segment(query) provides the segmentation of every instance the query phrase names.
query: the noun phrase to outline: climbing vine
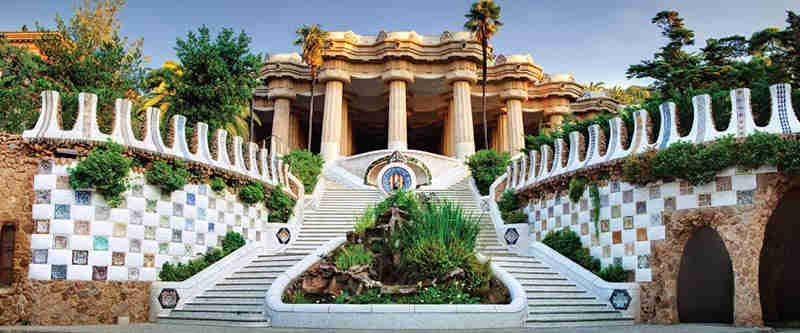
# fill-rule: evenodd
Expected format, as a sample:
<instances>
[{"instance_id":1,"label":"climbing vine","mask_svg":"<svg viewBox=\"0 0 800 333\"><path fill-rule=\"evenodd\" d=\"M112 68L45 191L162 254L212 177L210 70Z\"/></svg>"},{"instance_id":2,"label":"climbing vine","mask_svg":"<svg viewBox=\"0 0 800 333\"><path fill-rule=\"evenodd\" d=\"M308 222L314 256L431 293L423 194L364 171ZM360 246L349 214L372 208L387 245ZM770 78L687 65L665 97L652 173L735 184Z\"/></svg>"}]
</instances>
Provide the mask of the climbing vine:
<instances>
[{"instance_id":1,"label":"climbing vine","mask_svg":"<svg viewBox=\"0 0 800 333\"><path fill-rule=\"evenodd\" d=\"M598 224L600 212L600 198L598 186L595 184L591 184L589 189L590 197L592 201L591 217L595 227L595 233L599 238L599 229Z\"/></svg>"}]
</instances>

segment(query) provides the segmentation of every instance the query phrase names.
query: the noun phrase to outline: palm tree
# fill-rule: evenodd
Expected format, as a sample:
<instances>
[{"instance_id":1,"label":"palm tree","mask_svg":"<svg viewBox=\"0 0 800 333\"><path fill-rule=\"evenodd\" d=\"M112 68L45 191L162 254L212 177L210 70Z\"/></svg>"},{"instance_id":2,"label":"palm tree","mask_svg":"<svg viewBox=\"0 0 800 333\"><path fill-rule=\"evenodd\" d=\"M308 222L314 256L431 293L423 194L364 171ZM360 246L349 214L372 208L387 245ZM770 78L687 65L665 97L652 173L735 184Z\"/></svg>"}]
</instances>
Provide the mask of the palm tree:
<instances>
[{"instance_id":1,"label":"palm tree","mask_svg":"<svg viewBox=\"0 0 800 333\"><path fill-rule=\"evenodd\" d=\"M322 50L328 38L328 33L322 29L319 25L315 24L310 26L306 25L301 26L296 30L297 38L293 44L302 47L302 58L311 70L311 91L309 111L309 120L308 151L311 151L311 143L313 123L314 94L315 84L319 68L322 64L323 60L322 55Z\"/></svg>"},{"instance_id":2,"label":"palm tree","mask_svg":"<svg viewBox=\"0 0 800 333\"><path fill-rule=\"evenodd\" d=\"M584 85L584 89L591 91L601 91L606 90L605 86L605 83L601 81L599 82L595 82L591 81L588 85Z\"/></svg>"},{"instance_id":3,"label":"palm tree","mask_svg":"<svg viewBox=\"0 0 800 333\"><path fill-rule=\"evenodd\" d=\"M486 92L487 70L487 55L488 41L497 31L502 25L499 19L501 7L492 0L482 0L473 3L469 11L465 16L469 20L463 25L466 29L474 33L475 38L480 40L482 48L482 108L483 118L484 140L485 149L488 149L488 135L486 113Z\"/></svg>"}]
</instances>

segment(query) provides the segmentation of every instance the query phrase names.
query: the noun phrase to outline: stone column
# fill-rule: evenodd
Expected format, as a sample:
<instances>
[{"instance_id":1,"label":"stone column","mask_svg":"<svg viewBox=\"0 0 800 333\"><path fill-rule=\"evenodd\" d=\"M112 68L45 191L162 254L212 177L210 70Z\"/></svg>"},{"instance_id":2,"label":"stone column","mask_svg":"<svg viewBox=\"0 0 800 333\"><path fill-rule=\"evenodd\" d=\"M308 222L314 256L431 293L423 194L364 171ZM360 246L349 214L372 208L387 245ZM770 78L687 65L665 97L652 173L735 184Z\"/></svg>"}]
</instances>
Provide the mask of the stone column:
<instances>
[{"instance_id":1,"label":"stone column","mask_svg":"<svg viewBox=\"0 0 800 333\"><path fill-rule=\"evenodd\" d=\"M407 150L407 124L406 101L406 81L395 80L390 82L389 110L388 119L388 141L387 148L391 150Z\"/></svg>"},{"instance_id":2,"label":"stone column","mask_svg":"<svg viewBox=\"0 0 800 333\"><path fill-rule=\"evenodd\" d=\"M335 159L339 157L339 148L341 136L342 104L343 82L332 80L326 83L323 123L321 146L321 155L326 161Z\"/></svg>"},{"instance_id":3,"label":"stone column","mask_svg":"<svg viewBox=\"0 0 800 333\"><path fill-rule=\"evenodd\" d=\"M342 118L341 122L342 126L341 134L340 155L343 156L348 156L352 154L350 150L351 141L352 137L350 131L351 131L349 119L348 106L348 102L346 98L342 102Z\"/></svg>"},{"instance_id":4,"label":"stone column","mask_svg":"<svg viewBox=\"0 0 800 333\"><path fill-rule=\"evenodd\" d=\"M441 150L443 155L451 157L454 155L453 148L452 118L453 102L452 104L452 100L449 104L447 112L445 112L443 119L443 126L441 140Z\"/></svg>"},{"instance_id":5,"label":"stone column","mask_svg":"<svg viewBox=\"0 0 800 333\"><path fill-rule=\"evenodd\" d=\"M494 146L498 152L503 152L508 151L508 142L507 138L508 134L508 115L505 113L501 113L497 119L497 126L495 130L495 142Z\"/></svg>"},{"instance_id":6,"label":"stone column","mask_svg":"<svg viewBox=\"0 0 800 333\"><path fill-rule=\"evenodd\" d=\"M382 77L383 81L388 83L389 88L388 127L388 136L387 149L394 150L408 150L407 137L407 109L406 98L407 84L414 81L414 75L407 69L407 63L400 61L394 61L389 63L389 69L385 71Z\"/></svg>"},{"instance_id":7,"label":"stone column","mask_svg":"<svg viewBox=\"0 0 800 333\"><path fill-rule=\"evenodd\" d=\"M455 146L454 144L456 158L464 160L467 156L475 154L475 148L473 124L471 101L470 90L471 92L470 82L466 81L457 81L453 83L454 129L453 127Z\"/></svg>"},{"instance_id":8,"label":"stone column","mask_svg":"<svg viewBox=\"0 0 800 333\"><path fill-rule=\"evenodd\" d=\"M522 104L527 98L526 86L524 82L518 81L512 81L507 83L505 88L500 95L501 99L505 100L508 117L507 143L507 148L513 156L521 154L520 150L524 147L524 131L522 109Z\"/></svg>"},{"instance_id":9,"label":"stone column","mask_svg":"<svg viewBox=\"0 0 800 333\"><path fill-rule=\"evenodd\" d=\"M274 101L272 132L272 138L270 138L270 153L284 154L289 153L290 129L291 124L290 109L291 100L295 100L296 94L293 88L293 83L289 80L276 80L269 83L270 91L268 97Z\"/></svg>"}]
</instances>

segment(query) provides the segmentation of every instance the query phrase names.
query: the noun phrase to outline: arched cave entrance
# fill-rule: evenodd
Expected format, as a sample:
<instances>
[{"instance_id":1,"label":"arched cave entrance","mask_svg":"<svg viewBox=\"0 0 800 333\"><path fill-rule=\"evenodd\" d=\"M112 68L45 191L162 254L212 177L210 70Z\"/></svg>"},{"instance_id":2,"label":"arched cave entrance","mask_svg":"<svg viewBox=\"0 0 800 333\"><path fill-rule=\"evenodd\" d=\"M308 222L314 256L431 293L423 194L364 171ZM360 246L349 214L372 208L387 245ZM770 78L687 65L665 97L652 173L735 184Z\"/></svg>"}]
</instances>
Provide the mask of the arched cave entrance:
<instances>
[{"instance_id":1,"label":"arched cave entrance","mask_svg":"<svg viewBox=\"0 0 800 333\"><path fill-rule=\"evenodd\" d=\"M678 299L677 303L680 322L687 323L733 323L733 274L731 261L722 239L716 231L710 227L702 227L693 234L685 246L680 266L678 280Z\"/></svg>"},{"instance_id":2,"label":"arched cave entrance","mask_svg":"<svg viewBox=\"0 0 800 333\"><path fill-rule=\"evenodd\" d=\"M763 314L763 319L768 326L800 326L800 268L794 255L800 254L800 221L798 221L798 213L800 209L800 188L795 188L784 196L770 218L766 227L764 241L760 255L759 282L760 297Z\"/></svg>"}]
</instances>

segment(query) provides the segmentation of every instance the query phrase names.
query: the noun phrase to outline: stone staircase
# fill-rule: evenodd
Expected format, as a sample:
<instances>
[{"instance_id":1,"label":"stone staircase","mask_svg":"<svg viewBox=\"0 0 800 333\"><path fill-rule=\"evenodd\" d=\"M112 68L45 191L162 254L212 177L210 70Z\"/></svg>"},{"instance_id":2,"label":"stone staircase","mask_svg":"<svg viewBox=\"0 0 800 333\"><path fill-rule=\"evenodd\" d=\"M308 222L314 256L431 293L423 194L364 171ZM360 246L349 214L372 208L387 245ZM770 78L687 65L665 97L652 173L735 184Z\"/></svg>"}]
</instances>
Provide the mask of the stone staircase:
<instances>
[{"instance_id":1,"label":"stone staircase","mask_svg":"<svg viewBox=\"0 0 800 333\"><path fill-rule=\"evenodd\" d=\"M469 213L480 217L481 229L478 238L479 252L488 257L495 263L506 270L521 283L527 294L529 312L526 327L608 326L617 325L633 325L633 318L627 317L611 307L607 300L598 299L558 272L534 257L520 256L509 251L498 241L494 226L488 213L483 212L474 199L468 180L464 180L447 189L428 191L439 198L445 198L458 203Z\"/></svg>"},{"instance_id":2,"label":"stone staircase","mask_svg":"<svg viewBox=\"0 0 800 333\"><path fill-rule=\"evenodd\" d=\"M264 298L272 282L282 273L301 260L315 249L331 239L345 236L347 231L351 231L356 216L360 215L363 209L368 205L379 201L380 196L377 190L353 189L328 181L325 192L317 210L304 212L305 221L294 243L286 250L276 254L263 254L255 256L247 265L221 279L211 288L187 302L183 307L174 310L167 316L158 317L158 323L194 325L262 327L269 327L269 320L264 313Z\"/></svg>"}]
</instances>

